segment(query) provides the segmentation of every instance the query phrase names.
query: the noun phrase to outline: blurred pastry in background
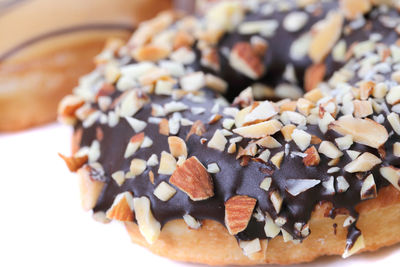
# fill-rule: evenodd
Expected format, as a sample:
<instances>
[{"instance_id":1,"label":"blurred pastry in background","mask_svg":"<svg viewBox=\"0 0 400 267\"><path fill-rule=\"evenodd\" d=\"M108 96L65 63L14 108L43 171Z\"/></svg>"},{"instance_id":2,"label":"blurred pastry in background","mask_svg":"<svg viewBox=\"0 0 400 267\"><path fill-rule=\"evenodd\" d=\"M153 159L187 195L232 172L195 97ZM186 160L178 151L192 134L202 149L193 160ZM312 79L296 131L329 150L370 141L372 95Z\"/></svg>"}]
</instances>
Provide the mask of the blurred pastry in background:
<instances>
[{"instance_id":1,"label":"blurred pastry in background","mask_svg":"<svg viewBox=\"0 0 400 267\"><path fill-rule=\"evenodd\" d=\"M106 39L113 37L127 39L136 25L142 20L150 18L160 11L171 7L171 0L88 0L84 1L72 0L61 0L57 1L47 0L0 0L0 34L1 38L0 47L0 131L14 131L55 120L57 105L61 98L72 90L77 83L79 77L93 68L93 57L100 52Z\"/></svg>"}]
</instances>

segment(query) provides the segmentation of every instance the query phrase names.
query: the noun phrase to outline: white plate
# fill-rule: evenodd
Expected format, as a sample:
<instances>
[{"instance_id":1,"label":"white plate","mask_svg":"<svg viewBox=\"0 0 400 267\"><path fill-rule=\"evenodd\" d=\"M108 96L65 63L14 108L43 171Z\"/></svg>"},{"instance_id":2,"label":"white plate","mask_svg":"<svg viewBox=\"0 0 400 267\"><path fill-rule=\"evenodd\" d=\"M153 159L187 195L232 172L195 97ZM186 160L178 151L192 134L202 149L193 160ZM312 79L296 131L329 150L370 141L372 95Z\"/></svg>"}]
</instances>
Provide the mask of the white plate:
<instances>
[{"instance_id":1,"label":"white plate","mask_svg":"<svg viewBox=\"0 0 400 267\"><path fill-rule=\"evenodd\" d=\"M154 255L143 248L131 243L123 225L116 223L105 225L93 221L89 213L85 213L80 207L77 181L77 177L69 172L61 159L57 155L57 151L69 155L71 128L54 123L47 126L15 134L0 134L0 266L114 266L160 266L164 267L175 266L202 266L176 262ZM339 266L343 267L355 265L372 266L399 266L400 254L400 246L397 245L371 253L366 253L343 260L339 257L324 257L306 266Z\"/></svg>"}]
</instances>

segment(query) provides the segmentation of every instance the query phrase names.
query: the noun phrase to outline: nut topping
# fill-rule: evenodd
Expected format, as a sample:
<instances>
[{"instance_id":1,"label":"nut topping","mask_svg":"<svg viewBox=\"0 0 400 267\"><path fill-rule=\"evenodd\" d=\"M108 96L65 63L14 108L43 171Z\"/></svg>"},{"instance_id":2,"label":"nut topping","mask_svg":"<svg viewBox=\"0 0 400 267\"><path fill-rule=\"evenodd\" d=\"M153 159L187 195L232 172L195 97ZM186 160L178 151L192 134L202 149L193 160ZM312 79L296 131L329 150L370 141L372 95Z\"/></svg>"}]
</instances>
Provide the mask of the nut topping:
<instances>
[{"instance_id":1,"label":"nut topping","mask_svg":"<svg viewBox=\"0 0 400 267\"><path fill-rule=\"evenodd\" d=\"M193 156L184 161L182 165L177 167L170 178L169 182L177 187L184 192L194 201L198 201L208 199L214 195L214 190L212 178L205 168L196 157Z\"/></svg>"},{"instance_id":2,"label":"nut topping","mask_svg":"<svg viewBox=\"0 0 400 267\"><path fill-rule=\"evenodd\" d=\"M246 138L261 138L266 136L275 134L278 131L282 128L282 125L278 120L274 119L272 120L263 122L255 124L249 126L245 126L234 129L233 132Z\"/></svg>"},{"instance_id":3,"label":"nut topping","mask_svg":"<svg viewBox=\"0 0 400 267\"><path fill-rule=\"evenodd\" d=\"M184 140L178 137L174 136L169 136L168 139L169 148L171 153L175 158L179 158L181 156L187 157L187 148L186 144Z\"/></svg>"},{"instance_id":4,"label":"nut topping","mask_svg":"<svg viewBox=\"0 0 400 267\"><path fill-rule=\"evenodd\" d=\"M134 217L133 206L133 197L131 193L129 192L124 192L117 195L111 207L107 210L106 214L107 218L116 220L121 221L133 221Z\"/></svg>"},{"instance_id":5,"label":"nut topping","mask_svg":"<svg viewBox=\"0 0 400 267\"><path fill-rule=\"evenodd\" d=\"M235 44L230 55L229 60L230 64L234 69L252 79L255 80L259 78L263 75L265 70L262 62L260 58L257 54L253 49L250 43L244 42L240 42Z\"/></svg>"},{"instance_id":6,"label":"nut topping","mask_svg":"<svg viewBox=\"0 0 400 267\"><path fill-rule=\"evenodd\" d=\"M136 218L139 228L139 230L143 236L149 244L153 244L158 238L160 234L161 230L161 225L154 217L151 211L150 200L144 196L139 198L134 198L133 202Z\"/></svg>"},{"instance_id":7,"label":"nut topping","mask_svg":"<svg viewBox=\"0 0 400 267\"><path fill-rule=\"evenodd\" d=\"M378 148L386 142L388 138L388 133L385 127L372 120L368 119L369 118L364 119L356 118L349 116L342 116L336 121L332 122L329 126L329 128L343 135L351 135L354 141L358 143L366 145L374 148Z\"/></svg>"},{"instance_id":8,"label":"nut topping","mask_svg":"<svg viewBox=\"0 0 400 267\"><path fill-rule=\"evenodd\" d=\"M368 152L364 152L363 154L356 159L351 162L344 167L344 171L352 173L359 172L365 172L370 170L376 165L382 163L381 159L380 159L374 155Z\"/></svg>"},{"instance_id":9,"label":"nut topping","mask_svg":"<svg viewBox=\"0 0 400 267\"><path fill-rule=\"evenodd\" d=\"M317 166L320 162L320 157L318 152L315 147L316 146L312 146L305 151L306 157L303 158L303 162L305 166Z\"/></svg>"},{"instance_id":10,"label":"nut topping","mask_svg":"<svg viewBox=\"0 0 400 267\"><path fill-rule=\"evenodd\" d=\"M251 218L257 200L253 198L243 195L238 195L231 198L225 202L225 224L228 230L231 235L235 235L245 230Z\"/></svg>"}]
</instances>

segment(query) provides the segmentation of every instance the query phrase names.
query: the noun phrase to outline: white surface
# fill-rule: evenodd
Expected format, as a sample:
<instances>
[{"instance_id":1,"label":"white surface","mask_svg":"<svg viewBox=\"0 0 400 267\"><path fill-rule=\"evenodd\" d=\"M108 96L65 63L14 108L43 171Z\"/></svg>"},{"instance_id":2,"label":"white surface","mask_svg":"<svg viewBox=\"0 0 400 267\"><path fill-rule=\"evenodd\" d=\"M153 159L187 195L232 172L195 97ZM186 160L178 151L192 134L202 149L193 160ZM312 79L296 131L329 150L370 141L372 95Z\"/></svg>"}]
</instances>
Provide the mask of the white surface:
<instances>
[{"instance_id":1,"label":"white surface","mask_svg":"<svg viewBox=\"0 0 400 267\"><path fill-rule=\"evenodd\" d=\"M83 212L80 206L76 176L68 172L62 160L57 155L57 151L69 155L71 128L53 124L48 126L15 134L0 135L0 266L146 266L202 266L175 262L153 255L145 249L131 243L123 225L114 223L104 225L93 221L90 214ZM358 265L367 266L399 266L400 256L400 245L383 249L377 252L354 256L347 260L343 260L339 257L325 257L312 264L305 264L300 266L338 266L342 267Z\"/></svg>"}]
</instances>

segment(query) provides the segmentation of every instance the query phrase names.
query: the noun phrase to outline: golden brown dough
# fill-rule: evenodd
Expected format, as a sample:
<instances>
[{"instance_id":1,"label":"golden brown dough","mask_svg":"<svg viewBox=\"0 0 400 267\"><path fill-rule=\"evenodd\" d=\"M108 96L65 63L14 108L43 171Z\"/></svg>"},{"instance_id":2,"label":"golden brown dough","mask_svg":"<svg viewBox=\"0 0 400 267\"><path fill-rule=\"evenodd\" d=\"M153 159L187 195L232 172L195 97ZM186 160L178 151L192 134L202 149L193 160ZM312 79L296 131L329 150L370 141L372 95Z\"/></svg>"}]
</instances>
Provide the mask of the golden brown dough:
<instances>
[{"instance_id":1,"label":"golden brown dough","mask_svg":"<svg viewBox=\"0 0 400 267\"><path fill-rule=\"evenodd\" d=\"M267 243L264 239L262 243L262 251L254 254L250 258L244 255L235 238L229 234L226 228L218 222L207 220L203 221L200 229L196 230L190 229L183 220L174 220L165 225L158 240L152 246L146 242L135 223L126 222L125 226L130 235L132 241L147 248L156 254L176 260L201 263L212 265L250 265L267 263L272 264L291 264L303 262L309 262L323 255L341 255L346 242L347 229L341 227L347 215L339 215L334 219L324 216L328 204L316 206L310 221L310 227L312 234L300 244L294 244L290 242L283 243L282 236L278 236ZM357 208L360 213L360 217L357 225L362 232L365 240L365 248L359 252L376 250L382 247L391 245L400 241L400 192L391 186L382 189L377 198L361 203ZM335 232L334 224L338 224Z\"/></svg>"}]
</instances>

